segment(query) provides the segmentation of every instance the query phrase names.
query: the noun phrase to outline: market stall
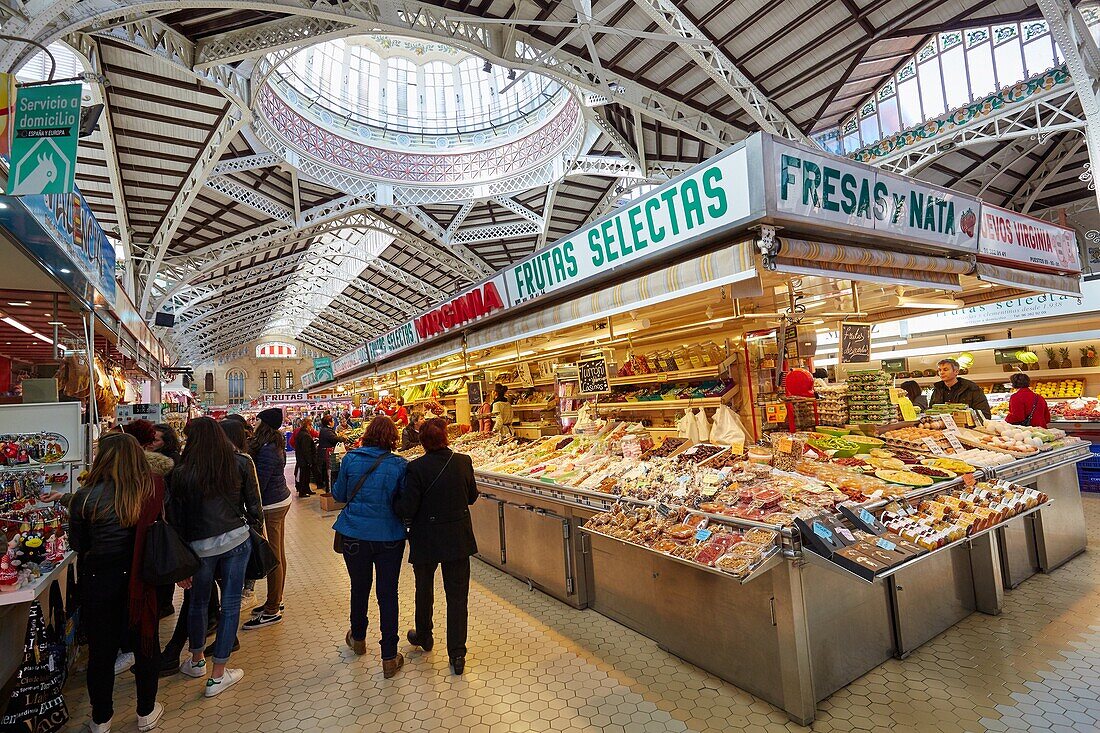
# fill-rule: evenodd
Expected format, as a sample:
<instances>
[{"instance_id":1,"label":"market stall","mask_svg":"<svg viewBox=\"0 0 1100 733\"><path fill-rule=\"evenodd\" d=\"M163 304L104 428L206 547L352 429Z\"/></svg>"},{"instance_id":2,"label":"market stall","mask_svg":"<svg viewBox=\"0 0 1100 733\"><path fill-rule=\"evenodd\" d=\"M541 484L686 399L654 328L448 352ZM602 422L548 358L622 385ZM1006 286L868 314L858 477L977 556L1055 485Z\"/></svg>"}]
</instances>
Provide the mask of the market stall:
<instances>
[{"instance_id":1,"label":"market stall","mask_svg":"<svg viewBox=\"0 0 1100 733\"><path fill-rule=\"evenodd\" d=\"M390 389L464 377L468 404L508 400L515 419L505 428L475 414L456 448L472 455L484 498L472 507L481 559L576 607L591 607L657 640L663 647L783 708L801 724L812 720L816 703L893 655L902 656L973 612L999 613L1004 592L1038 571L1051 571L1085 548L1084 523L1074 464L1090 456L1088 443L1058 430L1017 429L958 405L939 405L922 419L897 389L901 372L882 351L898 345L877 331L918 312L994 308L1028 291L1075 299L1080 292L1080 268L1071 231L988 208L976 199L822 154L766 135L757 135L350 354L335 383L350 389ZM954 348L930 322L922 336L941 335L918 356L952 355ZM1005 247L1004 232L1025 230L1038 247ZM832 366L834 384L814 383L812 371ZM698 624L700 607L723 619L722 624ZM1023 350L1010 336L1002 348Z\"/></svg>"}]
</instances>

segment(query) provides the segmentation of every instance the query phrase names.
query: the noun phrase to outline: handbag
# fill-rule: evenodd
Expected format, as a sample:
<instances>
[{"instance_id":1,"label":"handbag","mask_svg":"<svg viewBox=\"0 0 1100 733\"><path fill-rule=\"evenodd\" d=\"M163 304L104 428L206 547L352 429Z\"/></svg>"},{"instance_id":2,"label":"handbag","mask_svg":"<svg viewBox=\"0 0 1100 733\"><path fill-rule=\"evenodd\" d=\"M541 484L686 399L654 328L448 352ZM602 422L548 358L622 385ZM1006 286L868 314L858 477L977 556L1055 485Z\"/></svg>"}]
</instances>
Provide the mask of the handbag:
<instances>
[{"instance_id":1,"label":"handbag","mask_svg":"<svg viewBox=\"0 0 1100 733\"><path fill-rule=\"evenodd\" d=\"M1040 396L1036 395L1036 397L1032 407L1028 415L1021 425L1025 426L1031 426L1031 422L1038 405L1041 398Z\"/></svg>"},{"instance_id":2,"label":"handbag","mask_svg":"<svg viewBox=\"0 0 1100 733\"><path fill-rule=\"evenodd\" d=\"M454 451L452 450L450 455L442 468L421 495L420 500L420 504L415 515L411 518L403 521L406 531L410 529L419 513L425 499L444 472L454 456Z\"/></svg>"},{"instance_id":3,"label":"handbag","mask_svg":"<svg viewBox=\"0 0 1100 733\"><path fill-rule=\"evenodd\" d=\"M165 520L163 508L161 514L146 530L145 552L142 564L142 580L149 585L171 585L191 577L198 571L201 562L190 546L181 539L177 531Z\"/></svg>"},{"instance_id":4,"label":"handbag","mask_svg":"<svg viewBox=\"0 0 1100 733\"><path fill-rule=\"evenodd\" d=\"M246 580L261 580L271 574L279 566L279 559L267 539L259 532L253 528L243 512L235 508L224 494L218 491L218 496L237 514L249 531L248 539L251 549L245 573Z\"/></svg>"},{"instance_id":5,"label":"handbag","mask_svg":"<svg viewBox=\"0 0 1100 733\"><path fill-rule=\"evenodd\" d=\"M33 601L30 605L22 662L16 676L4 713L0 718L0 729L3 733L16 732L53 733L62 729L70 717L62 691L66 675L65 661L50 652L50 641L42 609L38 601Z\"/></svg>"},{"instance_id":6,"label":"handbag","mask_svg":"<svg viewBox=\"0 0 1100 733\"><path fill-rule=\"evenodd\" d=\"M340 512L340 516L352 502L363 486L368 477L380 464L388 454L383 453L368 469L356 484ZM335 531L333 541L333 551L339 554L343 554L343 536L339 531Z\"/></svg>"}]
</instances>

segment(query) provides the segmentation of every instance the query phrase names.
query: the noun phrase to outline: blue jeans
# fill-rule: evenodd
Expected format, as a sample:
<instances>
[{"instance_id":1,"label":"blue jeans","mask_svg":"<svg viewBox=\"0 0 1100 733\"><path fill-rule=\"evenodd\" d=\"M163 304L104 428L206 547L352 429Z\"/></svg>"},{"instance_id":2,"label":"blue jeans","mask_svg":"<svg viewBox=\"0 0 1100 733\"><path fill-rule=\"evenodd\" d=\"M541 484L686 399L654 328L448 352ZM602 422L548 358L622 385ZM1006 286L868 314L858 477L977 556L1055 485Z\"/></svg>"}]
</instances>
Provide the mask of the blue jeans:
<instances>
[{"instance_id":1,"label":"blue jeans","mask_svg":"<svg viewBox=\"0 0 1100 733\"><path fill-rule=\"evenodd\" d=\"M201 566L192 578L191 601L188 619L189 648L192 653L204 650L207 622L207 608L215 576L221 579L222 596L220 613L214 648L214 664L226 663L230 656L239 623L241 602L246 569L251 551L251 542L247 538L240 545L220 555L201 558Z\"/></svg>"},{"instance_id":2,"label":"blue jeans","mask_svg":"<svg viewBox=\"0 0 1100 733\"><path fill-rule=\"evenodd\" d=\"M351 637L356 640L365 640L368 623L368 606L373 582L379 609L381 659L386 660L396 658L398 643L398 583L405 546L405 540L386 542L359 540L345 536L343 540L343 554L351 582L350 617Z\"/></svg>"}]
</instances>

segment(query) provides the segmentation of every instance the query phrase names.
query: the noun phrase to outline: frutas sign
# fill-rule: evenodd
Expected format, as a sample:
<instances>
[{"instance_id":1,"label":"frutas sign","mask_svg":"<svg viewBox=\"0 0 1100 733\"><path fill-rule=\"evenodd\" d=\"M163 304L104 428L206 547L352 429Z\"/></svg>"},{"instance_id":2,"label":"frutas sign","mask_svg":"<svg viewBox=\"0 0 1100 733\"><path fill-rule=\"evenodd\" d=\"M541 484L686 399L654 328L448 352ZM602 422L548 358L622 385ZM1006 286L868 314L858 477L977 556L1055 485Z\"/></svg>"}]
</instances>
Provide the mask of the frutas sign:
<instances>
[{"instance_id":1,"label":"frutas sign","mask_svg":"<svg viewBox=\"0 0 1100 733\"><path fill-rule=\"evenodd\" d=\"M509 268L505 273L509 305L514 306L566 287L668 248L733 225L750 215L750 204L747 147L741 147L698 167L693 171L617 210L615 214L575 233Z\"/></svg>"},{"instance_id":2,"label":"frutas sign","mask_svg":"<svg viewBox=\"0 0 1100 733\"><path fill-rule=\"evenodd\" d=\"M498 276L413 320L419 339L423 340L441 334L507 307L504 300L504 277Z\"/></svg>"},{"instance_id":3,"label":"frutas sign","mask_svg":"<svg viewBox=\"0 0 1100 733\"><path fill-rule=\"evenodd\" d=\"M1043 272L1066 273L1081 273L1081 267L1078 248L1074 231L1018 213L983 203L980 235L978 245L978 260L1016 268Z\"/></svg>"},{"instance_id":4,"label":"frutas sign","mask_svg":"<svg viewBox=\"0 0 1100 733\"><path fill-rule=\"evenodd\" d=\"M913 241L966 252L976 252L979 202L975 199L899 176L892 175L830 156L822 155L771 138L769 182L774 188L774 209L779 218L789 215L816 224L832 222L847 228L862 229L902 241Z\"/></svg>"}]
</instances>

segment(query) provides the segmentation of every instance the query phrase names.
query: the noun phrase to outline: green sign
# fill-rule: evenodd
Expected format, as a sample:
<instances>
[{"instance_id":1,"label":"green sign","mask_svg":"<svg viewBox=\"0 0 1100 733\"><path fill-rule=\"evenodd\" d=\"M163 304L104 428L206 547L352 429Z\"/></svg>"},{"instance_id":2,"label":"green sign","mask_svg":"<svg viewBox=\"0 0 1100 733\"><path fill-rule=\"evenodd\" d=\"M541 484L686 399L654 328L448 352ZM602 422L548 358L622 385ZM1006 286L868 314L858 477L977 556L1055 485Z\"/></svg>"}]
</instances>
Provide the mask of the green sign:
<instances>
[{"instance_id":1,"label":"green sign","mask_svg":"<svg viewBox=\"0 0 1100 733\"><path fill-rule=\"evenodd\" d=\"M8 195L70 194L74 189L80 116L81 84L25 87L17 92L8 186Z\"/></svg>"},{"instance_id":2,"label":"green sign","mask_svg":"<svg viewBox=\"0 0 1100 733\"><path fill-rule=\"evenodd\" d=\"M332 358L313 358L313 373L315 382L330 381L334 379L333 365Z\"/></svg>"},{"instance_id":3,"label":"green sign","mask_svg":"<svg viewBox=\"0 0 1100 733\"><path fill-rule=\"evenodd\" d=\"M371 361L376 361L389 354L420 343L414 322L410 321L384 335L375 339L368 344Z\"/></svg>"},{"instance_id":4,"label":"green sign","mask_svg":"<svg viewBox=\"0 0 1100 733\"><path fill-rule=\"evenodd\" d=\"M637 200L628 203L597 223L582 229L510 267L505 273L509 304L513 306L585 280L644 257L651 257L659 251L730 227L750 214L747 150L743 147L733 149Z\"/></svg>"}]
</instances>

